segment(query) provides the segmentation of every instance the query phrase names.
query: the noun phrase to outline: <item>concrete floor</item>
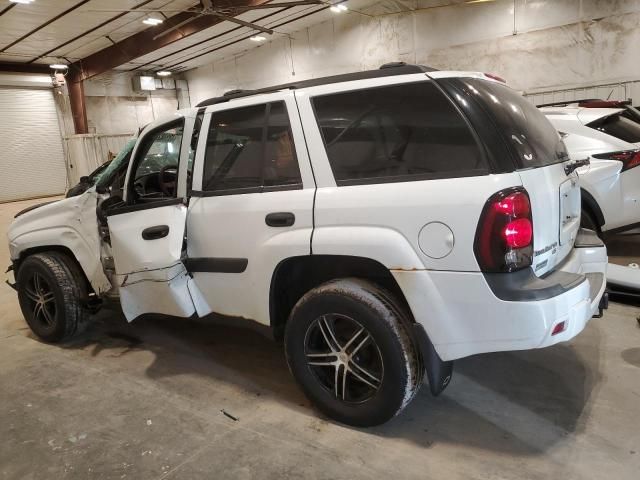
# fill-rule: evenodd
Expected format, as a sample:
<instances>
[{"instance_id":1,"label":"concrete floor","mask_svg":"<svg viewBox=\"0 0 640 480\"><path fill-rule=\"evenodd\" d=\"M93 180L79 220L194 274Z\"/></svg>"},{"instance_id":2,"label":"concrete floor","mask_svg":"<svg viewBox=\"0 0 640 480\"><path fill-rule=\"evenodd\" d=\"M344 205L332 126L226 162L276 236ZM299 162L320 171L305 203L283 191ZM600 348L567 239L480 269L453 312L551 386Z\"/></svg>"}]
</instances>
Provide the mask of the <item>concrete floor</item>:
<instances>
[{"instance_id":1,"label":"concrete floor","mask_svg":"<svg viewBox=\"0 0 640 480\"><path fill-rule=\"evenodd\" d=\"M424 387L404 413L384 426L367 430L348 428L329 422L312 409L288 373L281 348L254 332L227 326L168 319L144 320L128 325L118 313L102 312L94 327L70 344L58 347L38 342L24 324L14 292L4 284L0 288L0 479L82 478L187 479L377 478L492 479L639 479L640 473L640 331L635 319L640 308L613 303L603 319L594 319L575 341L539 351L490 354L457 361L452 383L441 397L433 399ZM32 201L0 205L0 239L4 239L12 215ZM0 241L0 266L8 263L5 240ZM237 418L237 422L223 415L222 409Z\"/></svg>"}]
</instances>

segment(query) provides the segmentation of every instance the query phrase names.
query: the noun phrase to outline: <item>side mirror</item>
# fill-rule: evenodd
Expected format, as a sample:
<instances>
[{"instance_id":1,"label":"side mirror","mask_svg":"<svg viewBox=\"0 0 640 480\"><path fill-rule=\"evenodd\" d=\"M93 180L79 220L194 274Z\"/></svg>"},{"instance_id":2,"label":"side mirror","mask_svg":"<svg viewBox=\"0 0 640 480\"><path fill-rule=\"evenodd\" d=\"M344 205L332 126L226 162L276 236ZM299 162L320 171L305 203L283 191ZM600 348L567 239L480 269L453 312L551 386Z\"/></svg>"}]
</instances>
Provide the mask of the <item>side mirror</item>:
<instances>
[{"instance_id":1,"label":"side mirror","mask_svg":"<svg viewBox=\"0 0 640 480\"><path fill-rule=\"evenodd\" d=\"M81 176L80 179L80 183L87 184L85 183L90 183L90 177L88 176Z\"/></svg>"}]
</instances>

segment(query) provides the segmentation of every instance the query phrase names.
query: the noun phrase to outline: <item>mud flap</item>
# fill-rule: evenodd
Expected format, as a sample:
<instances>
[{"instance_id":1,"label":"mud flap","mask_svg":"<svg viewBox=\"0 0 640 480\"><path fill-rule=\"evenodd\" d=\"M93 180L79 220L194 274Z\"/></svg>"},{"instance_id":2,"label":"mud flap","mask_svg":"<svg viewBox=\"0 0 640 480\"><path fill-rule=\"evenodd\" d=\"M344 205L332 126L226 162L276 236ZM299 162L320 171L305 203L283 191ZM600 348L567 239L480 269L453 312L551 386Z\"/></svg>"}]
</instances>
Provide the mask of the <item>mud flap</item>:
<instances>
[{"instance_id":1,"label":"mud flap","mask_svg":"<svg viewBox=\"0 0 640 480\"><path fill-rule=\"evenodd\" d=\"M421 324L415 323L413 326L414 335L419 345L426 371L430 390L433 396L438 396L449 384L452 376L453 368L453 361L444 361L440 358L428 336Z\"/></svg>"}]
</instances>

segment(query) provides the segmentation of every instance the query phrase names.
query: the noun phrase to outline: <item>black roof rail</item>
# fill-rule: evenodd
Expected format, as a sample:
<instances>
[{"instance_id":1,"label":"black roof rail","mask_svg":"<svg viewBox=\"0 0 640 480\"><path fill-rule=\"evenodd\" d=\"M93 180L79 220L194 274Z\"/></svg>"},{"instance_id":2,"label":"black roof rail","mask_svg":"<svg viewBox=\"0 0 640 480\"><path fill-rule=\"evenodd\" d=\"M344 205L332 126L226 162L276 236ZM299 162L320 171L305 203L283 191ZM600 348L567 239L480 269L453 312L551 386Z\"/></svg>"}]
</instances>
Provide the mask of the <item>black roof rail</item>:
<instances>
[{"instance_id":1,"label":"black roof rail","mask_svg":"<svg viewBox=\"0 0 640 480\"><path fill-rule=\"evenodd\" d=\"M597 100L595 99L577 99L579 100L560 101L541 104L536 105L537 109L538 108L553 106L566 106L572 104L576 104L581 102L588 101Z\"/></svg>"},{"instance_id":2,"label":"black roof rail","mask_svg":"<svg viewBox=\"0 0 640 480\"><path fill-rule=\"evenodd\" d=\"M216 97L205 100L196 105L196 107L203 107L225 102L234 99L254 95L274 92L287 89L297 89L315 86L358 80L400 75L431 72L437 70L428 66L407 64L403 62L392 62L384 65L377 69L337 75L312 79L284 84L252 90L234 90L227 92L222 97Z\"/></svg>"},{"instance_id":3,"label":"black roof rail","mask_svg":"<svg viewBox=\"0 0 640 480\"><path fill-rule=\"evenodd\" d=\"M243 89L233 89L223 93L223 97L232 96L246 93L253 92L253 90Z\"/></svg>"}]
</instances>

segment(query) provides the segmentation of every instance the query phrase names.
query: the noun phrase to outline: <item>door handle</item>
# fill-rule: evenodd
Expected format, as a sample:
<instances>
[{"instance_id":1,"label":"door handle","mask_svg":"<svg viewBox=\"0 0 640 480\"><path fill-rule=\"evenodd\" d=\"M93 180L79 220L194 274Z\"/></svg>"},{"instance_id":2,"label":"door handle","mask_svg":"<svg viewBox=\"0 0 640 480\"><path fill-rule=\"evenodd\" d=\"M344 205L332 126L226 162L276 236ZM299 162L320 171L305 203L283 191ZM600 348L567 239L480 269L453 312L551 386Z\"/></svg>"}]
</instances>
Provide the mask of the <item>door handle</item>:
<instances>
[{"instance_id":1,"label":"door handle","mask_svg":"<svg viewBox=\"0 0 640 480\"><path fill-rule=\"evenodd\" d=\"M153 240L162 238L167 236L170 230L169 226L165 225L158 225L156 226L148 227L142 231L142 238L145 240Z\"/></svg>"},{"instance_id":2,"label":"door handle","mask_svg":"<svg viewBox=\"0 0 640 480\"><path fill-rule=\"evenodd\" d=\"M268 226L275 227L286 227L294 225L295 221L295 215L290 212L273 212L275 213L270 213L265 217L265 221Z\"/></svg>"}]
</instances>

